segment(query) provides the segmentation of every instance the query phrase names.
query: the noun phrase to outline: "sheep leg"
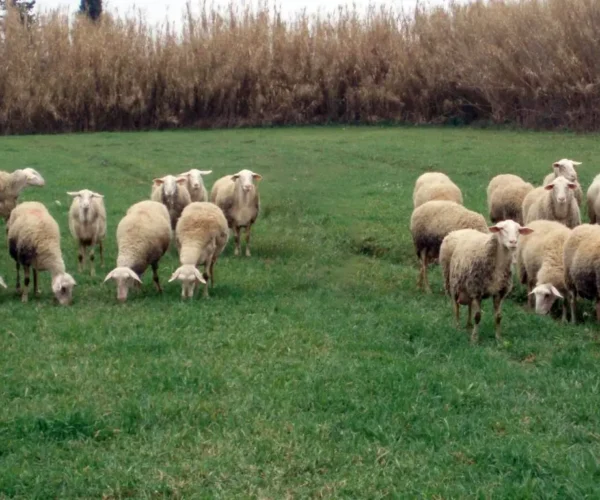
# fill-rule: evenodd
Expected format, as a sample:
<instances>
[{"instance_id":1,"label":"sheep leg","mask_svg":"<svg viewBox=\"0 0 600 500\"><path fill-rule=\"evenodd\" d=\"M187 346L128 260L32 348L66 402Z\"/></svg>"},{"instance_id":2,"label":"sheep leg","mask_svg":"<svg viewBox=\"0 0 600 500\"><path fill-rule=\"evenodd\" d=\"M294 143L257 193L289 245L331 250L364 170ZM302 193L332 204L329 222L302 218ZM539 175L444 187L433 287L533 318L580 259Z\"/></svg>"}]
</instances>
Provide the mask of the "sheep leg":
<instances>
[{"instance_id":1,"label":"sheep leg","mask_svg":"<svg viewBox=\"0 0 600 500\"><path fill-rule=\"evenodd\" d=\"M233 226L235 241L235 247L234 254L235 256L239 256L240 252L240 236L241 230L242 229L237 226Z\"/></svg>"},{"instance_id":2,"label":"sheep leg","mask_svg":"<svg viewBox=\"0 0 600 500\"><path fill-rule=\"evenodd\" d=\"M84 254L84 248L82 244L79 244L78 251L78 272L82 273L83 268Z\"/></svg>"},{"instance_id":3,"label":"sheep leg","mask_svg":"<svg viewBox=\"0 0 600 500\"><path fill-rule=\"evenodd\" d=\"M421 253L421 285L424 290L429 293L431 292L430 285L429 286L427 271L429 263L428 258L427 251L425 248Z\"/></svg>"},{"instance_id":4,"label":"sheep leg","mask_svg":"<svg viewBox=\"0 0 600 500\"><path fill-rule=\"evenodd\" d=\"M474 319L474 324L471 336L471 343L477 343L478 341L479 326L481 319L481 304L479 299L473 299Z\"/></svg>"},{"instance_id":5,"label":"sheep leg","mask_svg":"<svg viewBox=\"0 0 600 500\"><path fill-rule=\"evenodd\" d=\"M30 280L30 266L23 266L24 268L24 287L21 298L23 303L27 303L28 301L28 295Z\"/></svg>"},{"instance_id":6,"label":"sheep leg","mask_svg":"<svg viewBox=\"0 0 600 500\"><path fill-rule=\"evenodd\" d=\"M40 292L38 284L38 273L37 269L34 268L33 271L33 278L34 290L34 294L35 296L39 296L40 294Z\"/></svg>"},{"instance_id":7,"label":"sheep leg","mask_svg":"<svg viewBox=\"0 0 600 500\"><path fill-rule=\"evenodd\" d=\"M90 274L92 277L95 276L95 258L94 247L90 245L89 250L89 256Z\"/></svg>"},{"instance_id":8,"label":"sheep leg","mask_svg":"<svg viewBox=\"0 0 600 500\"><path fill-rule=\"evenodd\" d=\"M150 266L152 266L153 276L153 281L158 292L161 293L162 289L160 285L158 273L158 263L154 263Z\"/></svg>"},{"instance_id":9,"label":"sheep leg","mask_svg":"<svg viewBox=\"0 0 600 500\"><path fill-rule=\"evenodd\" d=\"M562 323L567 323L567 307L566 300L563 300L562 305L562 320L561 318Z\"/></svg>"},{"instance_id":10,"label":"sheep leg","mask_svg":"<svg viewBox=\"0 0 600 500\"><path fill-rule=\"evenodd\" d=\"M21 290L20 273L20 269L21 267L19 262L16 262L16 290L17 294L21 294Z\"/></svg>"},{"instance_id":11,"label":"sheep leg","mask_svg":"<svg viewBox=\"0 0 600 500\"><path fill-rule=\"evenodd\" d=\"M596 304L596 311L597 321L600 322L600 299L599 299Z\"/></svg>"},{"instance_id":12,"label":"sheep leg","mask_svg":"<svg viewBox=\"0 0 600 500\"><path fill-rule=\"evenodd\" d=\"M469 302L468 307L468 316L466 326L467 329L469 329L473 327L472 318L472 302Z\"/></svg>"},{"instance_id":13,"label":"sheep leg","mask_svg":"<svg viewBox=\"0 0 600 500\"><path fill-rule=\"evenodd\" d=\"M527 294L528 292L527 299L527 305L529 309L534 309L535 305L535 301L534 296L530 294L533 289L533 287L532 283L528 281L527 286Z\"/></svg>"},{"instance_id":14,"label":"sheep leg","mask_svg":"<svg viewBox=\"0 0 600 500\"><path fill-rule=\"evenodd\" d=\"M576 323L576 294L572 291L568 291L568 298L570 305L571 321L572 325Z\"/></svg>"},{"instance_id":15,"label":"sheep leg","mask_svg":"<svg viewBox=\"0 0 600 500\"><path fill-rule=\"evenodd\" d=\"M246 248L245 253L246 257L250 257L251 255L250 249L251 229L251 225L248 225L246 229Z\"/></svg>"},{"instance_id":16,"label":"sheep leg","mask_svg":"<svg viewBox=\"0 0 600 500\"><path fill-rule=\"evenodd\" d=\"M104 267L104 261L103 242L101 241L98 242L98 247L100 258L100 264L103 269Z\"/></svg>"},{"instance_id":17,"label":"sheep leg","mask_svg":"<svg viewBox=\"0 0 600 500\"><path fill-rule=\"evenodd\" d=\"M215 254L212 258L210 262L209 271L211 288L214 288L214 267L217 260L217 255Z\"/></svg>"},{"instance_id":18,"label":"sheep leg","mask_svg":"<svg viewBox=\"0 0 600 500\"><path fill-rule=\"evenodd\" d=\"M501 313L502 297L498 296L494 296L493 300L494 306L495 331L496 340L499 341L501 340L501 323L502 315Z\"/></svg>"},{"instance_id":19,"label":"sheep leg","mask_svg":"<svg viewBox=\"0 0 600 500\"><path fill-rule=\"evenodd\" d=\"M458 330L460 327L460 306L459 302L455 299L453 304L454 308L455 324L455 326Z\"/></svg>"}]
</instances>

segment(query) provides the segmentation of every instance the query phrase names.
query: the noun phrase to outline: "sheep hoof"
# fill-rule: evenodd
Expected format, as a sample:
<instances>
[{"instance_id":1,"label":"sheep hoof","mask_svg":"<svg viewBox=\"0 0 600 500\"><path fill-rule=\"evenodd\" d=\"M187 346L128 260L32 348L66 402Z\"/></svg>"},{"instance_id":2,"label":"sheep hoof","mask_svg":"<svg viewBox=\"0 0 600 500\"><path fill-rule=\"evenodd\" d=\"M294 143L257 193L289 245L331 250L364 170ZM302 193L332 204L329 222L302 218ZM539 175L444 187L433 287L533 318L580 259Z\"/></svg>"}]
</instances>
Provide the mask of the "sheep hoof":
<instances>
[{"instance_id":1,"label":"sheep hoof","mask_svg":"<svg viewBox=\"0 0 600 500\"><path fill-rule=\"evenodd\" d=\"M22 295L21 299L22 303L26 303L28 302L28 298L27 295Z\"/></svg>"},{"instance_id":2,"label":"sheep hoof","mask_svg":"<svg viewBox=\"0 0 600 500\"><path fill-rule=\"evenodd\" d=\"M239 256L240 252L238 248L235 248L234 252L234 256Z\"/></svg>"}]
</instances>

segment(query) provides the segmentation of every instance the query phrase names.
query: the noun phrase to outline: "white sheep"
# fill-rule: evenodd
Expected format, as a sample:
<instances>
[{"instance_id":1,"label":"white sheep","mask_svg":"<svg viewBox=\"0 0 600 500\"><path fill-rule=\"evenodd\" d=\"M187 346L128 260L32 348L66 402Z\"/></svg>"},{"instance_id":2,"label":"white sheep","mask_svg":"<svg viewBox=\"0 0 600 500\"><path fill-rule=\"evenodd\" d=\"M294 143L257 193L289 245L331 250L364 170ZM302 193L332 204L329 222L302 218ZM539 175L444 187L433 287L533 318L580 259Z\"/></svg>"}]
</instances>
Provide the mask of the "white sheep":
<instances>
[{"instance_id":1,"label":"white sheep","mask_svg":"<svg viewBox=\"0 0 600 500\"><path fill-rule=\"evenodd\" d=\"M153 272L153 280L157 291L162 292L158 275L158 263L169 247L171 239L170 217L167 209L162 203L150 200L145 200L131 206L119 223L116 233L118 248L117 267L106 276L104 282L113 279L117 282L117 299L123 303L127 298L129 288L133 283L141 284L141 276L150 265Z\"/></svg>"},{"instance_id":2,"label":"white sheep","mask_svg":"<svg viewBox=\"0 0 600 500\"><path fill-rule=\"evenodd\" d=\"M415 209L427 202L437 200L453 201L459 204L463 205L463 197L461 191L458 187L446 174L439 172L428 172L423 174L416 180L413 195L413 204Z\"/></svg>"},{"instance_id":3,"label":"white sheep","mask_svg":"<svg viewBox=\"0 0 600 500\"><path fill-rule=\"evenodd\" d=\"M563 258L565 285L568 291L567 296L570 306L571 322L576 323L576 297L596 301L596 318L600 323L600 225L583 224L573 229L564 246Z\"/></svg>"},{"instance_id":4,"label":"white sheep","mask_svg":"<svg viewBox=\"0 0 600 500\"><path fill-rule=\"evenodd\" d=\"M103 199L104 195L85 189L75 192L67 192L73 199L69 212L69 227L71 234L78 242L78 269L80 273L85 268L88 247L90 247L89 257L90 261L90 272L93 277L95 275L94 260L94 246L98 246L101 262L101 266L104 266L103 241L106 234L106 211Z\"/></svg>"},{"instance_id":5,"label":"white sheep","mask_svg":"<svg viewBox=\"0 0 600 500\"><path fill-rule=\"evenodd\" d=\"M203 181L203 176L211 174L213 170L207 170L205 171L196 169L192 169L187 172L181 174L177 177L185 177L187 181L186 187L189 193L192 202L204 202L209 200L208 193Z\"/></svg>"},{"instance_id":6,"label":"white sheep","mask_svg":"<svg viewBox=\"0 0 600 500\"><path fill-rule=\"evenodd\" d=\"M208 280L214 287L214 267L217 260L229 240L229 230L227 221L221 209L213 203L205 202L193 202L184 209L176 227L176 241L180 259L180 267L174 272L169 281L182 280L182 298L193 298L196 283L205 283L204 296L208 297ZM204 275L202 275L196 267L204 265Z\"/></svg>"},{"instance_id":7,"label":"white sheep","mask_svg":"<svg viewBox=\"0 0 600 500\"><path fill-rule=\"evenodd\" d=\"M581 223L580 211L574 196L574 191L578 185L569 181L564 177L558 177L550 183L544 186L536 188L528 193L523 202L523 215L526 225L535 220L554 220L561 223L570 228L573 228Z\"/></svg>"},{"instance_id":8,"label":"white sheep","mask_svg":"<svg viewBox=\"0 0 600 500\"><path fill-rule=\"evenodd\" d=\"M565 286L564 279L563 251L565 242L571 233L571 229L556 221L538 220L532 222L527 226L533 230L532 234L522 236L519 240L516 255L520 282L527 286L529 307L533 306L532 301L535 300L535 309L537 314L547 314L557 299L563 299L567 291ZM562 304L562 321L566 322L567 306L565 300Z\"/></svg>"},{"instance_id":9,"label":"white sheep","mask_svg":"<svg viewBox=\"0 0 600 500\"><path fill-rule=\"evenodd\" d=\"M45 181L41 175L37 171L32 168L25 168L16 170L10 173L4 171L0 171L0 216L7 222L11 212L16 206L18 202L18 198L22 190L27 186L38 186L40 187L45 185Z\"/></svg>"},{"instance_id":10,"label":"white sheep","mask_svg":"<svg viewBox=\"0 0 600 500\"><path fill-rule=\"evenodd\" d=\"M235 240L235 248L234 255L240 255L240 232L242 228L246 227L246 248L245 253L248 258L251 254L250 245L251 229L259 214L260 208L260 198L258 188L253 182L262 180L262 176L249 170L242 170L236 174L225 176L216 181L211 191L211 201L221 208L227 220L229 228L233 229Z\"/></svg>"},{"instance_id":11,"label":"white sheep","mask_svg":"<svg viewBox=\"0 0 600 500\"><path fill-rule=\"evenodd\" d=\"M591 224L597 224L600 220L600 173L594 179L587 192L587 203L588 213L589 219Z\"/></svg>"},{"instance_id":12,"label":"white sheep","mask_svg":"<svg viewBox=\"0 0 600 500\"><path fill-rule=\"evenodd\" d=\"M575 191L575 196L578 206L581 206L583 198L583 192L578 180L578 174L575 167L580 165L583 163L567 159L562 159L552 164L553 173L546 175L542 184L544 186L550 183L555 179L559 177L564 177L568 180L577 184Z\"/></svg>"},{"instance_id":13,"label":"white sheep","mask_svg":"<svg viewBox=\"0 0 600 500\"><path fill-rule=\"evenodd\" d=\"M186 186L188 181L186 177L176 177L172 175L168 175L161 178L154 178L151 195L151 200L164 204L167 208L170 216L171 227L174 231L178 219L185 207L191 202L191 198Z\"/></svg>"},{"instance_id":14,"label":"white sheep","mask_svg":"<svg viewBox=\"0 0 600 500\"><path fill-rule=\"evenodd\" d=\"M481 301L489 296L493 297L496 339L500 340L501 306L503 300L512 289L512 267L513 255L518 243L519 235L532 233L531 229L511 220L504 220L489 228L490 234L484 234L475 230L466 230L461 232L460 238L456 241L449 268L449 291L453 302L456 326L459 327L460 305L470 305L467 328L471 326L471 314L474 309L474 322L471 338L471 342L477 342L479 326L481 319ZM452 233L447 237L452 239Z\"/></svg>"},{"instance_id":15,"label":"white sheep","mask_svg":"<svg viewBox=\"0 0 600 500\"><path fill-rule=\"evenodd\" d=\"M10 216L7 224L9 253L16 263L17 277L16 285L18 293L22 293L22 302L27 302L30 282L30 268L33 267L34 294L39 294L38 281L38 271L49 271L52 278L52 290L56 298L61 305L69 305L72 301L72 292L76 282L70 274L66 273L60 245L60 232L58 224L48 211L44 205L38 202L24 202L16 206ZM20 268L22 264L24 271L24 289L21 291L20 276Z\"/></svg>"},{"instance_id":16,"label":"white sheep","mask_svg":"<svg viewBox=\"0 0 600 500\"><path fill-rule=\"evenodd\" d=\"M488 227L484 217L480 214L472 211L453 201L433 200L420 206L414 210L411 217L410 228L416 253L421 265L417 283L417 287L430 291L427 273L428 266L440 256L440 247L445 236L455 230L468 228L487 233Z\"/></svg>"},{"instance_id":17,"label":"white sheep","mask_svg":"<svg viewBox=\"0 0 600 500\"><path fill-rule=\"evenodd\" d=\"M501 174L492 178L487 189L487 195L489 215L492 223L496 223L502 220L511 219L523 225L522 203L525 197L528 193L534 189L533 185L524 181L521 177L511 174Z\"/></svg>"}]
</instances>

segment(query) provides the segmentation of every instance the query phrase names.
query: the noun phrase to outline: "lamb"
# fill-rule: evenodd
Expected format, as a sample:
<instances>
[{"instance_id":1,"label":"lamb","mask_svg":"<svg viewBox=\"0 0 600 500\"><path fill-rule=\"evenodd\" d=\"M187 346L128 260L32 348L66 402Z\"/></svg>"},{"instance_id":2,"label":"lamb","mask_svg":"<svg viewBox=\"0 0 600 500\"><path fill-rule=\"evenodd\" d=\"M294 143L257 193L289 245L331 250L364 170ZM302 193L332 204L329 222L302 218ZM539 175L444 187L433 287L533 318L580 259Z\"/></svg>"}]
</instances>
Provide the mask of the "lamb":
<instances>
[{"instance_id":1,"label":"lamb","mask_svg":"<svg viewBox=\"0 0 600 500\"><path fill-rule=\"evenodd\" d=\"M75 192L67 192L73 199L69 212L69 227L71 234L78 242L78 271L81 272L85 266L85 262L87 255L87 250L90 246L90 272L91 276L95 276L94 259L94 245L98 246L101 262L101 266L104 266L103 243L106 233L106 211L103 199L104 195L85 189Z\"/></svg>"},{"instance_id":2,"label":"lamb","mask_svg":"<svg viewBox=\"0 0 600 500\"><path fill-rule=\"evenodd\" d=\"M544 179L542 185L546 185L550 183L555 179L562 176L568 180L577 184L575 191L575 196L578 206L581 206L583 199L583 192L578 180L578 174L575 168L583 163L567 159L562 159L553 163L554 172L547 175Z\"/></svg>"},{"instance_id":3,"label":"lamb","mask_svg":"<svg viewBox=\"0 0 600 500\"><path fill-rule=\"evenodd\" d=\"M221 208L227 220L229 228L233 230L235 238L235 256L240 255L240 233L242 228L246 227L246 248L245 253L247 257L251 257L250 246L251 229L257 218L260 210L260 198L258 188L254 185L254 181L260 181L263 176L246 169L232 175L224 176L215 182L211 191L211 201Z\"/></svg>"},{"instance_id":4,"label":"lamb","mask_svg":"<svg viewBox=\"0 0 600 500\"><path fill-rule=\"evenodd\" d=\"M211 174L213 170L204 171L196 169L192 169L187 172L181 174L177 177L185 177L187 181L186 187L189 193L192 202L204 202L209 200L208 194L203 182L203 178L202 176Z\"/></svg>"},{"instance_id":5,"label":"lamb","mask_svg":"<svg viewBox=\"0 0 600 500\"><path fill-rule=\"evenodd\" d=\"M587 192L587 201L588 213L589 219L591 224L596 224L600 219L600 173L594 179Z\"/></svg>"},{"instance_id":6,"label":"lamb","mask_svg":"<svg viewBox=\"0 0 600 500\"><path fill-rule=\"evenodd\" d=\"M469 210L456 202L443 200L434 200L426 203L415 209L411 217L410 228L416 253L421 262L421 267L416 287L423 288L429 292L431 291L427 275L427 269L429 264L434 262L440 256L440 247L445 236L452 231L460 229L473 229L484 233L488 232L487 224L484 217L480 214Z\"/></svg>"},{"instance_id":7,"label":"lamb","mask_svg":"<svg viewBox=\"0 0 600 500\"><path fill-rule=\"evenodd\" d=\"M45 186L45 180L34 168L17 169L11 173L0 170L0 216L7 222L11 212L16 207L20 193L26 186Z\"/></svg>"},{"instance_id":8,"label":"lamb","mask_svg":"<svg viewBox=\"0 0 600 500\"><path fill-rule=\"evenodd\" d=\"M463 204L463 198L460 189L451 180L447 175L440 172L428 172L421 175L416 181L413 193L413 199L414 209L429 201L440 200L453 201L461 205Z\"/></svg>"},{"instance_id":9,"label":"lamb","mask_svg":"<svg viewBox=\"0 0 600 500\"><path fill-rule=\"evenodd\" d=\"M12 211L7 224L9 253L16 263L17 276L16 281L17 292L21 294L21 299L24 304L28 301L28 297L30 278L30 270L33 266L33 278L34 294L39 294L38 281L38 271L49 271L52 277L51 288L56 298L61 305L69 305L72 301L73 288L76 284L74 278L66 272L60 245L60 232L58 224L48 211L44 205L38 202L25 202L20 204ZM24 271L24 280L25 288L21 291L20 276L20 268L22 264Z\"/></svg>"},{"instance_id":10,"label":"lamb","mask_svg":"<svg viewBox=\"0 0 600 500\"><path fill-rule=\"evenodd\" d=\"M196 283L204 283L204 297L208 297L208 279L214 287L214 265L229 240L229 230L227 221L221 209L211 202L193 202L184 209L176 227L176 242L179 253L181 266L174 272L169 281L182 280L182 298L193 298ZM197 268L200 265L204 265L204 277Z\"/></svg>"},{"instance_id":11,"label":"lamb","mask_svg":"<svg viewBox=\"0 0 600 500\"><path fill-rule=\"evenodd\" d=\"M161 178L154 178L151 196L151 200L162 203L166 206L170 215L171 227L174 231L177 222L183 210L191 201L190 194L185 186L188 181L186 177L176 177L172 175L168 175Z\"/></svg>"},{"instance_id":12,"label":"lamb","mask_svg":"<svg viewBox=\"0 0 600 500\"><path fill-rule=\"evenodd\" d=\"M565 286L564 277L563 251L565 242L571 233L571 229L555 221L537 220L530 223L528 227L534 231L532 234L522 236L519 240L516 254L520 282L527 286L529 307L533 306L532 302L535 297L535 309L538 314L547 314L550 310L556 299L563 299L567 291ZM566 323L567 305L563 300L562 309L562 321Z\"/></svg>"},{"instance_id":13,"label":"lamb","mask_svg":"<svg viewBox=\"0 0 600 500\"><path fill-rule=\"evenodd\" d=\"M489 214L492 223L496 223L502 220L511 219L523 225L523 216L522 207L525 196L534 189L533 185L524 181L521 177L511 174L502 174L494 177L490 182L487 189L487 195Z\"/></svg>"},{"instance_id":14,"label":"lamb","mask_svg":"<svg viewBox=\"0 0 600 500\"><path fill-rule=\"evenodd\" d=\"M600 225L583 224L573 229L565 244L563 254L564 276L567 293L567 298L570 304L571 322L576 323L576 300L578 296L584 299L596 301L596 318L600 323Z\"/></svg>"},{"instance_id":15,"label":"lamb","mask_svg":"<svg viewBox=\"0 0 600 500\"><path fill-rule=\"evenodd\" d=\"M162 203L146 199L131 206L119 223L116 233L118 248L117 267L106 276L104 282L113 279L117 282L117 299L121 302L126 302L129 288L135 282L137 287L142 283L141 277L148 266L152 267L154 284L158 292L162 292L158 275L158 263L169 247L171 240L171 231L169 211Z\"/></svg>"},{"instance_id":16,"label":"lamb","mask_svg":"<svg viewBox=\"0 0 600 500\"><path fill-rule=\"evenodd\" d=\"M567 180L565 177L558 177L550 183L544 186L536 188L528 193L523 202L523 215L526 225L535 220L554 220L563 224L571 229L581 224L580 210L574 197L573 191L577 188L577 184Z\"/></svg>"},{"instance_id":17,"label":"lamb","mask_svg":"<svg viewBox=\"0 0 600 500\"><path fill-rule=\"evenodd\" d=\"M471 314L474 309L474 322L471 338L471 342L477 342L481 317L481 300L493 296L496 340L500 340L501 306L503 300L512 289L512 266L513 254L517 247L519 236L532 233L533 229L521 225L511 220L504 220L489 228L490 234L484 234L475 230L463 231L457 241L451 258L449 270L449 292L453 301L456 326L459 326L460 305L469 305L467 328L472 327Z\"/></svg>"}]
</instances>

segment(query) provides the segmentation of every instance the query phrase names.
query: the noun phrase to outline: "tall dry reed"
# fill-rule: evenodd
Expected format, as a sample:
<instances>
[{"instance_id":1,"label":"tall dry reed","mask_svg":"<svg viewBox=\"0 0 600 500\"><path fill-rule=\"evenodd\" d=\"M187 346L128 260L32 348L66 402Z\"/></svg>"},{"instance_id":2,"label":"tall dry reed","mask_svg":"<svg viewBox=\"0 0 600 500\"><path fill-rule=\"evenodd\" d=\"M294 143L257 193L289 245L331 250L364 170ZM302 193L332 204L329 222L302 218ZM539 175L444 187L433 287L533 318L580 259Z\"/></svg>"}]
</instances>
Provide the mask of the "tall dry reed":
<instances>
[{"instance_id":1,"label":"tall dry reed","mask_svg":"<svg viewBox=\"0 0 600 500\"><path fill-rule=\"evenodd\" d=\"M471 122L478 120L540 128L568 127L579 130L597 129L600 124L600 2L593 0L523 0L515 2L491 1L426 10L420 8L411 17L402 17L390 9L371 8L366 16L345 8L332 15L316 18L300 14L290 22L264 7L217 11L204 7L198 16L187 13L181 34L168 27L156 31L141 18L105 16L97 26L84 19L70 19L58 10L41 16L37 25L29 30L20 25L15 12L8 11L0 36L0 133L13 133L142 129L187 126L224 126L399 121L417 123Z\"/></svg>"}]
</instances>

